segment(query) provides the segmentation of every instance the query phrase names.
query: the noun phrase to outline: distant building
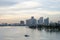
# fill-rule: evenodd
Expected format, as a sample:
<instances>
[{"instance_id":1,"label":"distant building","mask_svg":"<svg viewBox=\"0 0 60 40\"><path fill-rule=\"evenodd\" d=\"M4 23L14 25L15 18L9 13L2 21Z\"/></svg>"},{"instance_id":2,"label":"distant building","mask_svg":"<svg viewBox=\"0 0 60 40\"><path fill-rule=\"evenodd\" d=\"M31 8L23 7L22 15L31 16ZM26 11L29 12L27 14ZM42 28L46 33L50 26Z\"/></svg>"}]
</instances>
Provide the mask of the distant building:
<instances>
[{"instance_id":1,"label":"distant building","mask_svg":"<svg viewBox=\"0 0 60 40\"><path fill-rule=\"evenodd\" d=\"M20 25L24 26L25 25L24 21L20 21Z\"/></svg>"},{"instance_id":2,"label":"distant building","mask_svg":"<svg viewBox=\"0 0 60 40\"><path fill-rule=\"evenodd\" d=\"M58 24L60 24L60 21L58 21Z\"/></svg>"},{"instance_id":3,"label":"distant building","mask_svg":"<svg viewBox=\"0 0 60 40\"><path fill-rule=\"evenodd\" d=\"M15 23L11 24L8 25L17 26L20 24L18 23Z\"/></svg>"},{"instance_id":4,"label":"distant building","mask_svg":"<svg viewBox=\"0 0 60 40\"><path fill-rule=\"evenodd\" d=\"M43 17L40 17L40 18L38 21L39 26L41 24L43 24Z\"/></svg>"},{"instance_id":5,"label":"distant building","mask_svg":"<svg viewBox=\"0 0 60 40\"><path fill-rule=\"evenodd\" d=\"M49 18L45 18L47 19L44 19L44 23L45 25L49 25Z\"/></svg>"},{"instance_id":6,"label":"distant building","mask_svg":"<svg viewBox=\"0 0 60 40\"><path fill-rule=\"evenodd\" d=\"M9 24L5 23L0 24L3 26L7 26Z\"/></svg>"},{"instance_id":7,"label":"distant building","mask_svg":"<svg viewBox=\"0 0 60 40\"><path fill-rule=\"evenodd\" d=\"M35 18L33 17L31 17L31 19L26 20L26 25L29 26L35 26L37 23Z\"/></svg>"},{"instance_id":8,"label":"distant building","mask_svg":"<svg viewBox=\"0 0 60 40\"><path fill-rule=\"evenodd\" d=\"M51 26L55 26L56 25L55 22L50 22L49 26L50 25Z\"/></svg>"},{"instance_id":9,"label":"distant building","mask_svg":"<svg viewBox=\"0 0 60 40\"><path fill-rule=\"evenodd\" d=\"M30 26L30 20L28 20L30 19L26 20L26 25L29 26Z\"/></svg>"}]
</instances>

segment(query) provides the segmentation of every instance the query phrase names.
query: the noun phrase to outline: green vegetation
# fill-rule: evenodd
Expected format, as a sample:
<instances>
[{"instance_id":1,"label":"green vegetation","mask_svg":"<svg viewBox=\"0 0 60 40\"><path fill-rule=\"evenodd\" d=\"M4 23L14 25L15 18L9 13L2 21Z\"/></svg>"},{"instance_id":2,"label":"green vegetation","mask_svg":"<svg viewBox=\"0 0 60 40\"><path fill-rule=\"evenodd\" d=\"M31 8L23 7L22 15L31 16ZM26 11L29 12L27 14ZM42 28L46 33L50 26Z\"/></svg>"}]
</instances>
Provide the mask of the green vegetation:
<instances>
[{"instance_id":1,"label":"green vegetation","mask_svg":"<svg viewBox=\"0 0 60 40\"><path fill-rule=\"evenodd\" d=\"M45 29L45 30L54 31L60 31L60 24L56 23L55 22L53 26L53 24L45 25L41 25L33 26L29 26L29 28L35 29L36 28L40 30Z\"/></svg>"}]
</instances>

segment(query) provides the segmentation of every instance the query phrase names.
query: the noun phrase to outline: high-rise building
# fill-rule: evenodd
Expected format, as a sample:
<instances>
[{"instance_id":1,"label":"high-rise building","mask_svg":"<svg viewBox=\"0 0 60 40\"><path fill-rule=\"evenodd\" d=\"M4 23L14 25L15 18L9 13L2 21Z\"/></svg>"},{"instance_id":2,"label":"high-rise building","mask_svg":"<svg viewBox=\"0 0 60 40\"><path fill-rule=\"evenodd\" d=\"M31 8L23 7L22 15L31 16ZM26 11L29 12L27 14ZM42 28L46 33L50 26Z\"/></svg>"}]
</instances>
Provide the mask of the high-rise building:
<instances>
[{"instance_id":1,"label":"high-rise building","mask_svg":"<svg viewBox=\"0 0 60 40\"><path fill-rule=\"evenodd\" d=\"M45 25L49 25L49 18L45 18L47 19L44 19L44 23Z\"/></svg>"},{"instance_id":2,"label":"high-rise building","mask_svg":"<svg viewBox=\"0 0 60 40\"><path fill-rule=\"evenodd\" d=\"M24 26L22 25L24 25L24 21L20 21L20 25Z\"/></svg>"},{"instance_id":3,"label":"high-rise building","mask_svg":"<svg viewBox=\"0 0 60 40\"><path fill-rule=\"evenodd\" d=\"M26 20L26 26L30 26L30 20L28 20L30 19Z\"/></svg>"},{"instance_id":4,"label":"high-rise building","mask_svg":"<svg viewBox=\"0 0 60 40\"><path fill-rule=\"evenodd\" d=\"M58 24L60 24L60 21L58 21Z\"/></svg>"},{"instance_id":5,"label":"high-rise building","mask_svg":"<svg viewBox=\"0 0 60 40\"><path fill-rule=\"evenodd\" d=\"M38 19L38 23L39 25L43 24L43 17L40 17L39 21Z\"/></svg>"},{"instance_id":6,"label":"high-rise building","mask_svg":"<svg viewBox=\"0 0 60 40\"><path fill-rule=\"evenodd\" d=\"M26 20L26 25L31 26L35 26L36 24L37 23L35 18L33 17L30 18L32 19Z\"/></svg>"}]
</instances>

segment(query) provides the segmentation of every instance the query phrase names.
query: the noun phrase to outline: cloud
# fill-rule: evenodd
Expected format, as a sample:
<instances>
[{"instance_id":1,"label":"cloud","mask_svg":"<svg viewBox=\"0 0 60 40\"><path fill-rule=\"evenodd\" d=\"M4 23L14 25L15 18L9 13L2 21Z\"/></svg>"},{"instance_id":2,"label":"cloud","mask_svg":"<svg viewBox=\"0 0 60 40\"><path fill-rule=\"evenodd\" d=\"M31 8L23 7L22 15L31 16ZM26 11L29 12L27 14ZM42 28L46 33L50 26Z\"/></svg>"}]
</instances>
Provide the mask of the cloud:
<instances>
[{"instance_id":1,"label":"cloud","mask_svg":"<svg viewBox=\"0 0 60 40\"><path fill-rule=\"evenodd\" d=\"M60 1L58 0L46 0L42 2L44 3L43 4L42 8L46 9L47 10L58 11L60 11Z\"/></svg>"},{"instance_id":2,"label":"cloud","mask_svg":"<svg viewBox=\"0 0 60 40\"><path fill-rule=\"evenodd\" d=\"M6 19L11 19L11 18L13 19L16 18L17 19L17 15L19 17L21 16L22 18L27 19L28 17L35 16L37 18L41 16L49 16L50 17L51 15L53 16L54 14L55 16L59 16L60 15L60 1L59 0L3 0L2 1L0 0L1 3L0 3L0 18L3 18L3 19L6 18ZM28 16L26 17L26 16ZM7 15L8 15L8 16ZM15 17L16 16L16 17ZM12 17L13 17L13 18ZM18 18L19 19L19 18ZM56 18L57 19L57 18Z\"/></svg>"},{"instance_id":3,"label":"cloud","mask_svg":"<svg viewBox=\"0 0 60 40\"><path fill-rule=\"evenodd\" d=\"M43 5L37 2L31 1L25 1L21 3L19 3L17 4L12 6L11 8L14 9L26 9L35 8Z\"/></svg>"},{"instance_id":4,"label":"cloud","mask_svg":"<svg viewBox=\"0 0 60 40\"><path fill-rule=\"evenodd\" d=\"M18 2L6 1L2 1L0 0L0 6L4 7L5 6L10 6L16 4Z\"/></svg>"},{"instance_id":5,"label":"cloud","mask_svg":"<svg viewBox=\"0 0 60 40\"><path fill-rule=\"evenodd\" d=\"M6 14L4 15L8 14L12 14L13 16L14 13L18 13L19 11L19 14L22 10L23 13L24 11L27 12L28 12L28 9L31 13L31 10L35 9L43 5L37 2L31 1L26 1L24 2L15 4L15 5L8 7L0 7L0 13L1 15ZM25 10L26 10L27 11L25 11ZM4 12L3 13L3 11L4 11Z\"/></svg>"},{"instance_id":6,"label":"cloud","mask_svg":"<svg viewBox=\"0 0 60 40\"><path fill-rule=\"evenodd\" d=\"M26 1L31 1L29 0L0 0L0 6L9 6L13 5L17 3L20 3Z\"/></svg>"}]
</instances>

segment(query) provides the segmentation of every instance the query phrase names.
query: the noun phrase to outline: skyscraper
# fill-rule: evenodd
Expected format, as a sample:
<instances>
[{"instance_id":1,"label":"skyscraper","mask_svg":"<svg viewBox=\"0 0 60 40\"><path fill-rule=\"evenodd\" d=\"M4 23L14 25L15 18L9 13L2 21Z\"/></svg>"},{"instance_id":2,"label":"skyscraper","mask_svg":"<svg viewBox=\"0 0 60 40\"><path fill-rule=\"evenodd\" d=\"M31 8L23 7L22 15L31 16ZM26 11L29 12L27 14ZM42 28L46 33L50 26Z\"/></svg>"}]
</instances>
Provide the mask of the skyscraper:
<instances>
[{"instance_id":1,"label":"skyscraper","mask_svg":"<svg viewBox=\"0 0 60 40\"><path fill-rule=\"evenodd\" d=\"M31 26L35 26L37 24L36 20L32 15L31 19L26 20L26 25Z\"/></svg>"},{"instance_id":2,"label":"skyscraper","mask_svg":"<svg viewBox=\"0 0 60 40\"><path fill-rule=\"evenodd\" d=\"M26 26L30 26L30 19L29 19L27 20L26 21Z\"/></svg>"},{"instance_id":3,"label":"skyscraper","mask_svg":"<svg viewBox=\"0 0 60 40\"><path fill-rule=\"evenodd\" d=\"M38 19L38 25L44 24L43 23L43 17L40 17L39 21Z\"/></svg>"},{"instance_id":4,"label":"skyscraper","mask_svg":"<svg viewBox=\"0 0 60 40\"><path fill-rule=\"evenodd\" d=\"M20 25L24 26L22 25L24 25L24 21L20 21Z\"/></svg>"},{"instance_id":5,"label":"skyscraper","mask_svg":"<svg viewBox=\"0 0 60 40\"><path fill-rule=\"evenodd\" d=\"M49 18L45 18L47 19L44 19L44 23L45 25L49 25Z\"/></svg>"},{"instance_id":6,"label":"skyscraper","mask_svg":"<svg viewBox=\"0 0 60 40\"><path fill-rule=\"evenodd\" d=\"M58 24L60 24L60 21L58 21Z\"/></svg>"}]
</instances>

